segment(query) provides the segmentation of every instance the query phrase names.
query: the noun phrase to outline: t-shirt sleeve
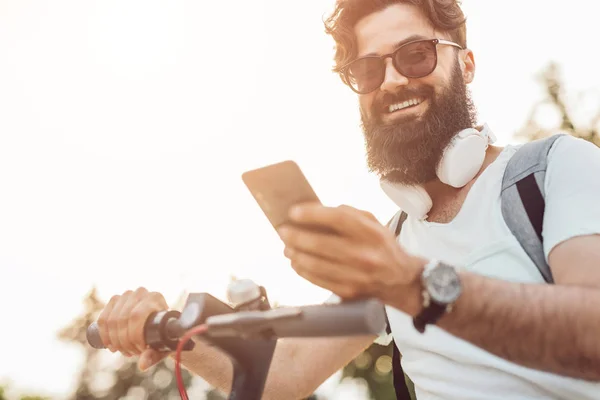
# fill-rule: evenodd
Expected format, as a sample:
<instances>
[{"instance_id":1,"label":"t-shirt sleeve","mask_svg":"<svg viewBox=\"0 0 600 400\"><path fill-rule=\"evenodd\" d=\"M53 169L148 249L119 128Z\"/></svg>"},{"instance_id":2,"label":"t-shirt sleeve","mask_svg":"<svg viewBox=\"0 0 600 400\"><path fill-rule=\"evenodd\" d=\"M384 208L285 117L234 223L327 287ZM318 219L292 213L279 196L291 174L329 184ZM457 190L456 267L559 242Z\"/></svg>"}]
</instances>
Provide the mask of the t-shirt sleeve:
<instances>
[{"instance_id":1,"label":"t-shirt sleeve","mask_svg":"<svg viewBox=\"0 0 600 400\"><path fill-rule=\"evenodd\" d=\"M571 238L584 235L600 234L600 148L590 142L571 136L565 136L557 139L548 156L548 165L545 181L545 190L546 206L543 227L544 251L547 260L550 252L557 245Z\"/></svg>"}]
</instances>

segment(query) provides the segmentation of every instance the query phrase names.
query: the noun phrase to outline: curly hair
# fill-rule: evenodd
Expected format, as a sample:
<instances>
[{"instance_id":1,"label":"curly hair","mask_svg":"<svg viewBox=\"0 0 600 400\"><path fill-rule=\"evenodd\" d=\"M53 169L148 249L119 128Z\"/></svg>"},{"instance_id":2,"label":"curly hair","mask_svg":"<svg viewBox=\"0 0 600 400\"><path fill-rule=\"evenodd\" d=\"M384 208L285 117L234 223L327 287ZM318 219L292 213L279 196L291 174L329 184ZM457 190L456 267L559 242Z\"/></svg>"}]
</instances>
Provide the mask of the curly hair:
<instances>
[{"instance_id":1,"label":"curly hair","mask_svg":"<svg viewBox=\"0 0 600 400\"><path fill-rule=\"evenodd\" d=\"M391 5L399 3L404 3L414 5L420 8L435 28L440 31L448 34L453 40L464 48L467 48L466 37L466 19L461 9L459 0L337 0L336 6L332 14L324 21L326 33L332 36L335 42L334 72L340 73L341 67L354 59L357 54L357 45L354 30L355 25L364 17L375 12L382 10Z\"/></svg>"}]
</instances>

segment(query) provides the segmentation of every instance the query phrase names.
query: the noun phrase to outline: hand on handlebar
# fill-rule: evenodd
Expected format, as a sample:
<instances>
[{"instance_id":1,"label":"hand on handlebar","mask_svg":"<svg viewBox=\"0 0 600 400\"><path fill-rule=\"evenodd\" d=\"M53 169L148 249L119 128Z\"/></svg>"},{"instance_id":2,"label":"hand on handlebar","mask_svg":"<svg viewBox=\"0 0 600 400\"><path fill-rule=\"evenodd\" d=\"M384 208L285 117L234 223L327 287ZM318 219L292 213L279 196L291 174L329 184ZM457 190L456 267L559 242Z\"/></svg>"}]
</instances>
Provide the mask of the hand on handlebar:
<instances>
[{"instance_id":1,"label":"hand on handlebar","mask_svg":"<svg viewBox=\"0 0 600 400\"><path fill-rule=\"evenodd\" d=\"M145 288L139 288L135 292L129 291L120 296L114 296L102 312L97 322L91 324L86 333L89 344L96 349L109 348L112 352L119 351L127 356L140 355L139 367L143 370L157 363L177 348L175 355L175 373L180 394L183 400L188 400L181 373L181 351L194 349L192 337L202 335L204 339L229 356L235 365L229 400L259 400L262 395L278 338L293 337L328 337L378 335L385 327L385 310L382 303L374 299L349 301L338 304L314 305L299 307L283 307L274 309L239 311L206 293L190 293L182 312L169 310L164 297L158 293L149 293ZM262 295L267 296L263 289Z\"/></svg>"},{"instance_id":2,"label":"hand on handlebar","mask_svg":"<svg viewBox=\"0 0 600 400\"><path fill-rule=\"evenodd\" d=\"M167 310L168 306L163 296L156 292L148 292L145 288L141 287L134 291L127 291L121 295L116 295L112 297L99 316L97 323L102 341L111 352L118 351L127 356L139 355L138 365L141 370L145 370L167 357L169 353L162 353L147 347L144 337L144 325L149 315L155 312Z\"/></svg>"}]
</instances>

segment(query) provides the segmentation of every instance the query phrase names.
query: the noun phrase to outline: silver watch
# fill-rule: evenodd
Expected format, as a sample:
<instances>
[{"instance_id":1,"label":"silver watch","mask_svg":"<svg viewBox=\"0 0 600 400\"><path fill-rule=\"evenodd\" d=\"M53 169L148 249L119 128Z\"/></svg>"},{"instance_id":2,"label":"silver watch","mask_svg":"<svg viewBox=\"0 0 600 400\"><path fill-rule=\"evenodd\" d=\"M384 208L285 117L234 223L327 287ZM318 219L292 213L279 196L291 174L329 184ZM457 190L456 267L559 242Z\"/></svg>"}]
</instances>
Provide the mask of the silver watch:
<instances>
[{"instance_id":1,"label":"silver watch","mask_svg":"<svg viewBox=\"0 0 600 400\"><path fill-rule=\"evenodd\" d=\"M421 277L423 292L423 308L419 314L413 319L413 323L416 329L420 332L424 332L426 325L435 323L446 313L451 311L452 307L462 292L462 285L456 268L452 266L436 260L431 260L425 267Z\"/></svg>"}]
</instances>

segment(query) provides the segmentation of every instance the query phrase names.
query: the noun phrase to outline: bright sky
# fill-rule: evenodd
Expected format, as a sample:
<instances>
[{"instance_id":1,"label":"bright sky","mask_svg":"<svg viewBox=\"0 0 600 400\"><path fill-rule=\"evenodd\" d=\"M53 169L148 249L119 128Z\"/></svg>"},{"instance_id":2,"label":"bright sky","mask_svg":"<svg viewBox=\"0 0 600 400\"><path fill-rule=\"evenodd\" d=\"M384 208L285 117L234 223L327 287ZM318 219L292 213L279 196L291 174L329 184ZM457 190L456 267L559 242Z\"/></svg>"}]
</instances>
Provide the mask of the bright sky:
<instances>
[{"instance_id":1,"label":"bright sky","mask_svg":"<svg viewBox=\"0 0 600 400\"><path fill-rule=\"evenodd\" d=\"M331 71L333 44L323 31L322 20L334 1L255 1L57 0L0 0L0 252L2 317L0 375L34 391L62 396L71 390L80 358L79 349L55 341L55 333L81 311L81 300L94 284L103 298L140 286L164 293L170 303L176 300L182 290L208 292L222 298L230 275L249 278L267 287L271 298L287 305L321 302L328 294L297 277L283 256L280 242L239 177L246 170L290 158L299 164L325 205L347 204L369 210L384 222L394 213L394 206L379 189L375 178L366 172L356 98ZM600 86L592 28L597 22L597 3L581 0L565 2L507 0L500 2L464 0L464 9L469 19L469 44L475 52L478 70L472 89L482 122L488 122L503 144L508 143L542 93L533 77L552 59L561 63L570 94L585 92L597 100ZM599 106L589 99L578 107L582 116Z\"/></svg>"}]
</instances>

